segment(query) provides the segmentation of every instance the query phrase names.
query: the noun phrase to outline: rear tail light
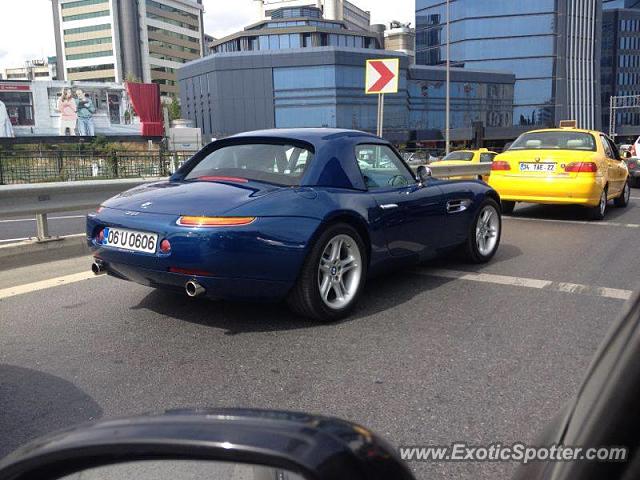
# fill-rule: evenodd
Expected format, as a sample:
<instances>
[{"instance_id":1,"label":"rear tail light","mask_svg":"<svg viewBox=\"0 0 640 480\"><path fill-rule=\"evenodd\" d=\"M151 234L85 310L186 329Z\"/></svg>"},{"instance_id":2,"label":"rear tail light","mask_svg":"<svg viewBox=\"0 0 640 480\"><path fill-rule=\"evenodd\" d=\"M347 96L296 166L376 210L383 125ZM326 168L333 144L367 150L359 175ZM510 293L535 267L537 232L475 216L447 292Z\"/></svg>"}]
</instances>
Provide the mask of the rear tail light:
<instances>
[{"instance_id":1,"label":"rear tail light","mask_svg":"<svg viewBox=\"0 0 640 480\"><path fill-rule=\"evenodd\" d=\"M491 170L494 171L507 171L511 170L511 168L508 162L504 161L494 161L492 164Z\"/></svg>"},{"instance_id":2,"label":"rear tail light","mask_svg":"<svg viewBox=\"0 0 640 480\"><path fill-rule=\"evenodd\" d=\"M160 245L160 249L161 253L169 253L171 250L171 246L170 242L166 239L165 239L161 241Z\"/></svg>"},{"instance_id":3,"label":"rear tail light","mask_svg":"<svg viewBox=\"0 0 640 480\"><path fill-rule=\"evenodd\" d=\"M215 227L238 226L247 225L253 223L256 219L256 217L215 217L193 216L182 216L177 220L177 225L191 227Z\"/></svg>"},{"instance_id":4,"label":"rear tail light","mask_svg":"<svg viewBox=\"0 0 640 480\"><path fill-rule=\"evenodd\" d=\"M104 230L102 227L102 230L101 228L96 236L96 241L99 243L103 243L104 241L105 236L104 234Z\"/></svg>"},{"instance_id":5,"label":"rear tail light","mask_svg":"<svg viewBox=\"0 0 640 480\"><path fill-rule=\"evenodd\" d=\"M628 167L632 169L636 168L637 166L637 162L633 160L629 161L628 162Z\"/></svg>"},{"instance_id":6,"label":"rear tail light","mask_svg":"<svg viewBox=\"0 0 640 480\"><path fill-rule=\"evenodd\" d=\"M574 162L565 166L565 172L580 173L593 173L597 172L597 164L593 162Z\"/></svg>"}]
</instances>

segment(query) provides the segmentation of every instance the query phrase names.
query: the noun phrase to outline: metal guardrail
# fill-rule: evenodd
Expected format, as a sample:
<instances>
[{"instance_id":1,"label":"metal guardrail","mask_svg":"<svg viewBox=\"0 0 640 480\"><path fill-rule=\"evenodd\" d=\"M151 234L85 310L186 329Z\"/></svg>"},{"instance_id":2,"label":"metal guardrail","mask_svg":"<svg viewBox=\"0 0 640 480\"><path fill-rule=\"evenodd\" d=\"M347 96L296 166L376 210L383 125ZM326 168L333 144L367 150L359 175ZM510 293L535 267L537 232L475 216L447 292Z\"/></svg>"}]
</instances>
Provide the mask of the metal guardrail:
<instances>
[{"instance_id":1,"label":"metal guardrail","mask_svg":"<svg viewBox=\"0 0 640 480\"><path fill-rule=\"evenodd\" d=\"M96 207L102 202L122 192L140 185L163 180L167 177L143 178L42 183L34 184L21 184L0 186L0 216L21 215L35 215L36 219L38 241L47 241L52 240L48 232L47 214L57 212L87 209ZM438 178L459 177L473 177L490 174L491 164L476 164L453 166L440 166L433 164L429 166L434 177ZM412 168L417 169L417 165Z\"/></svg>"},{"instance_id":2,"label":"metal guardrail","mask_svg":"<svg viewBox=\"0 0 640 480\"><path fill-rule=\"evenodd\" d=\"M47 241L52 240L48 232L47 213L87 209L97 207L102 202L122 192L140 185L163 180L161 177L150 178L81 181L73 182L57 182L34 184L24 184L0 186L0 216L19 215L35 215L38 241Z\"/></svg>"},{"instance_id":3,"label":"metal guardrail","mask_svg":"<svg viewBox=\"0 0 640 480\"><path fill-rule=\"evenodd\" d=\"M437 163L433 163L427 166L431 169L433 178L445 178L461 176L482 176L490 174L492 165L491 163L472 163L468 165L462 165L450 166L438 165Z\"/></svg>"}]
</instances>

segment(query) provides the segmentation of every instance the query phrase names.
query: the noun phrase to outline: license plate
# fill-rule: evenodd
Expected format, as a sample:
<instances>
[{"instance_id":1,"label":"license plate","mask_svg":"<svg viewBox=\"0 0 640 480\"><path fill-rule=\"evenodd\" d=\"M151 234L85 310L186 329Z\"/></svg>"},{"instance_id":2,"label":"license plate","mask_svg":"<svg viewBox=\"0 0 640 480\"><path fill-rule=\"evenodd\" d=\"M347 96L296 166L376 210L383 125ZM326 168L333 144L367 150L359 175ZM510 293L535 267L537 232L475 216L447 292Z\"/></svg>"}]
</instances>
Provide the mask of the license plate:
<instances>
[{"instance_id":1,"label":"license plate","mask_svg":"<svg viewBox=\"0 0 640 480\"><path fill-rule=\"evenodd\" d=\"M104 229L104 238L103 245L105 246L133 251L149 253L155 253L157 244L158 235L150 233L130 230L117 228L111 228L109 227Z\"/></svg>"},{"instance_id":2,"label":"license plate","mask_svg":"<svg viewBox=\"0 0 640 480\"><path fill-rule=\"evenodd\" d=\"M520 162L520 172L554 172L556 168L556 163L530 163Z\"/></svg>"}]
</instances>

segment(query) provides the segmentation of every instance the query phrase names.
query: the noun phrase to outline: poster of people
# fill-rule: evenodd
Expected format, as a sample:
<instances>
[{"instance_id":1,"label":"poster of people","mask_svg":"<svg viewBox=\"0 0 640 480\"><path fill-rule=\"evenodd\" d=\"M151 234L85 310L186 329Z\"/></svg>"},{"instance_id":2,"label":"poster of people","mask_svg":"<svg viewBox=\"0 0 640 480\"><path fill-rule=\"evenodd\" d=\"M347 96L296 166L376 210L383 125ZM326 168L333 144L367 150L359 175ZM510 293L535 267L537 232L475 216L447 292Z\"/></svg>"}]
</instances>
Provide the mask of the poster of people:
<instances>
[{"instance_id":1,"label":"poster of people","mask_svg":"<svg viewBox=\"0 0 640 480\"><path fill-rule=\"evenodd\" d=\"M72 93L71 89L64 89L58 101L57 109L60 114L60 135L67 136L95 136L95 127L93 119L96 109L90 95L79 89Z\"/></svg>"}]
</instances>

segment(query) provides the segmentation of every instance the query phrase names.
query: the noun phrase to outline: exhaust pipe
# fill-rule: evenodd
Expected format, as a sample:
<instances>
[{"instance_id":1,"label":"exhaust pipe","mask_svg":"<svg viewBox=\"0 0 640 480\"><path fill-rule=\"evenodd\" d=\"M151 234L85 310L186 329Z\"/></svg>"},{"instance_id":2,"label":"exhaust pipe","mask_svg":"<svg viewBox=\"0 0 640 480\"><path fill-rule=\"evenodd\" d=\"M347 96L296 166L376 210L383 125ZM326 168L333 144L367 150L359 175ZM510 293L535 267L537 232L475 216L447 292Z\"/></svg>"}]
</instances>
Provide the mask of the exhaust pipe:
<instances>
[{"instance_id":1,"label":"exhaust pipe","mask_svg":"<svg viewBox=\"0 0 640 480\"><path fill-rule=\"evenodd\" d=\"M199 297L205 293L205 288L198 283L194 280L189 280L185 285L185 290L187 295L192 298Z\"/></svg>"},{"instance_id":2,"label":"exhaust pipe","mask_svg":"<svg viewBox=\"0 0 640 480\"><path fill-rule=\"evenodd\" d=\"M97 275L105 274L106 272L104 262L101 261L96 259L92 264L91 269L94 274Z\"/></svg>"}]
</instances>

